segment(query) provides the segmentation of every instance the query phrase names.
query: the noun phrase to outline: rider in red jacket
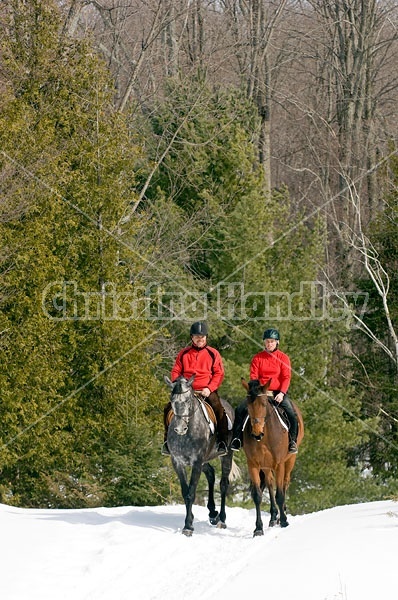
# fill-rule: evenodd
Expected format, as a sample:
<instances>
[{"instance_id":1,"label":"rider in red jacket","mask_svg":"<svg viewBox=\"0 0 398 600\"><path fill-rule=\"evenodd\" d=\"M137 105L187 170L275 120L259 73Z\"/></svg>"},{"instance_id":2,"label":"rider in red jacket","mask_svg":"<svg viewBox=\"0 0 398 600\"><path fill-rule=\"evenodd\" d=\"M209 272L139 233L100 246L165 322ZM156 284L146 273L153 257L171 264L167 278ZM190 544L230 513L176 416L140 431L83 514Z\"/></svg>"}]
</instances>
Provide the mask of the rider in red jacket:
<instances>
[{"instance_id":1,"label":"rider in red jacket","mask_svg":"<svg viewBox=\"0 0 398 600\"><path fill-rule=\"evenodd\" d=\"M213 409L216 416L218 441L217 450L219 456L225 455L227 451L228 424L226 415L217 391L224 378L224 369L221 356L217 350L207 345L207 339L208 331L206 323L201 321L192 324L190 331L192 344L179 352L171 372L171 380L175 381L178 377L182 376L188 379L194 374L193 388L196 392L200 393ZM167 443L167 415L171 406L169 401L164 410L164 421L165 433L162 454L170 455Z\"/></svg>"},{"instance_id":2,"label":"rider in red jacket","mask_svg":"<svg viewBox=\"0 0 398 600\"><path fill-rule=\"evenodd\" d=\"M266 349L253 357L250 367L250 380L258 379L261 385L272 379L268 389L271 391L276 391L281 392L285 395L288 391L291 378L291 366L289 357L277 348L276 341L273 337L264 341Z\"/></svg>"},{"instance_id":3,"label":"rider in red jacket","mask_svg":"<svg viewBox=\"0 0 398 600\"><path fill-rule=\"evenodd\" d=\"M297 453L297 443L298 425L297 416L293 406L287 394L289 388L291 377L291 365L289 357L278 348L280 337L278 330L271 328L264 331L263 338L265 350L260 352L253 357L250 367L250 380L258 380L262 386L270 380L271 381L268 389L274 393L274 399L285 411L289 421L289 453ZM234 438L231 443L232 450L239 450L242 443L242 427L247 414L247 405L245 401L235 410L235 418L233 434Z\"/></svg>"}]
</instances>

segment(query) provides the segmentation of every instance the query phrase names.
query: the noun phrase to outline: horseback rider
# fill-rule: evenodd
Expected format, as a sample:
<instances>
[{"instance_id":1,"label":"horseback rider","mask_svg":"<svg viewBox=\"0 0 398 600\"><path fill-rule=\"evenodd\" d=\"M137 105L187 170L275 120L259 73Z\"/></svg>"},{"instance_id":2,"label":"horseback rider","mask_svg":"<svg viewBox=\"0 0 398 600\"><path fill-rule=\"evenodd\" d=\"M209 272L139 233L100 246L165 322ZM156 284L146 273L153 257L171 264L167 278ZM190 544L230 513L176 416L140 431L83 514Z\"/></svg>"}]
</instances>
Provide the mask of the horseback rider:
<instances>
[{"instance_id":1,"label":"horseback rider","mask_svg":"<svg viewBox=\"0 0 398 600\"><path fill-rule=\"evenodd\" d=\"M280 339L280 335L278 329L270 328L264 331L263 336L264 350L256 354L251 361L250 370L250 380L258 380L262 386L270 380L269 390L273 392L274 396L274 401L285 410L289 423L289 443L288 452L294 454L298 451L297 445L298 423L297 416L293 406L287 394L289 388L291 377L291 367L290 358L278 348ZM247 414L247 402L246 400L235 410L235 420L233 430L233 439L231 443L232 450L238 450L241 448L243 439L243 427Z\"/></svg>"},{"instance_id":2,"label":"horseback rider","mask_svg":"<svg viewBox=\"0 0 398 600\"><path fill-rule=\"evenodd\" d=\"M178 377L182 376L188 379L194 374L193 389L205 399L213 408L217 422L217 452L220 457L227 453L228 424L226 415L218 393L218 389L224 379L224 369L221 356L218 351L207 344L208 328L206 323L201 320L192 324L190 329L191 345L181 350L178 354L171 372L171 379L173 383ZM164 442L161 454L170 455L167 440L167 416L171 406L170 401L164 408Z\"/></svg>"}]
</instances>

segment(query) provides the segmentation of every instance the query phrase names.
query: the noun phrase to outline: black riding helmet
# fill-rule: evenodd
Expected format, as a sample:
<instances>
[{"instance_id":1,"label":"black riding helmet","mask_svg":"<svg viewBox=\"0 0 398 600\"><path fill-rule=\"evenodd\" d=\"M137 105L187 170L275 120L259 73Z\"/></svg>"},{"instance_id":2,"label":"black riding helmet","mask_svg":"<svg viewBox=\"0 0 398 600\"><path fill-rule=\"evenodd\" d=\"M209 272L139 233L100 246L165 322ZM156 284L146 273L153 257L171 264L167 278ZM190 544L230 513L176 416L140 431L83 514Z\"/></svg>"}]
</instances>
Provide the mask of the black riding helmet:
<instances>
[{"instance_id":1,"label":"black riding helmet","mask_svg":"<svg viewBox=\"0 0 398 600\"><path fill-rule=\"evenodd\" d=\"M192 324L190 330L190 335L196 335L207 336L208 334L208 330L207 325L204 321L199 321Z\"/></svg>"},{"instance_id":2,"label":"black riding helmet","mask_svg":"<svg viewBox=\"0 0 398 600\"><path fill-rule=\"evenodd\" d=\"M270 329L266 329L263 334L263 340L268 339L274 339L278 341L280 340L280 335L278 330L273 328L268 328Z\"/></svg>"}]
</instances>

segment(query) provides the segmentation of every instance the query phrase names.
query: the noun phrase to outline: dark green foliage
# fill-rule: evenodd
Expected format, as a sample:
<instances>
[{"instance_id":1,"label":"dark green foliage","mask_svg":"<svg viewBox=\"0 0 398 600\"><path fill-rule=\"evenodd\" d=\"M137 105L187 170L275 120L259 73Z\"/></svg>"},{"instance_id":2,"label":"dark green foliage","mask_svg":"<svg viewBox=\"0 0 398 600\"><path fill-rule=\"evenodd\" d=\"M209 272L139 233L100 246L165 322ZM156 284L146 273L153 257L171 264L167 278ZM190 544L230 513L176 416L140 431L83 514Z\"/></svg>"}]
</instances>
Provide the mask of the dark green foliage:
<instances>
[{"instance_id":1,"label":"dark green foliage","mask_svg":"<svg viewBox=\"0 0 398 600\"><path fill-rule=\"evenodd\" d=\"M7 89L1 97L0 139L4 197L0 227L3 245L1 291L1 451L2 500L24 505L77 506L106 503L118 473L115 467L128 460L131 447L120 442L126 439L126 425L121 407L134 406L144 431L152 430L142 466L150 471L158 455L159 407L165 402L152 370L148 353L154 331L148 322L121 318L114 298L132 296L131 275L119 260L120 251L131 257L137 271L145 258L124 242L123 236L133 237L137 226L133 219L120 225L131 203L135 200L133 166L139 151L130 141L124 118L113 110L110 81L104 67L85 42L59 43L57 13L48 2L31 2L27 12L9 12L17 19L2 33L7 62L16 68L8 72Z\"/></svg>"},{"instance_id":2,"label":"dark green foliage","mask_svg":"<svg viewBox=\"0 0 398 600\"><path fill-rule=\"evenodd\" d=\"M386 307L372 280L365 276L359 283L359 287L368 299L363 320L374 336L373 341L360 330L355 333L356 349L359 361L354 364L359 389L363 390L363 414L368 415L377 415L380 422L380 431L371 437L370 442L363 449L364 457L372 467L373 472L377 479L381 481L388 491L395 491L398 472L398 350L389 328L386 316ZM384 209L377 220L370 225L368 235L373 246L373 251L384 271L383 279L387 292L386 301L393 329L397 332L398 314L398 196L397 192L398 172L398 162L395 154L390 160L389 169L390 178L389 183L390 190L385 197Z\"/></svg>"}]
</instances>

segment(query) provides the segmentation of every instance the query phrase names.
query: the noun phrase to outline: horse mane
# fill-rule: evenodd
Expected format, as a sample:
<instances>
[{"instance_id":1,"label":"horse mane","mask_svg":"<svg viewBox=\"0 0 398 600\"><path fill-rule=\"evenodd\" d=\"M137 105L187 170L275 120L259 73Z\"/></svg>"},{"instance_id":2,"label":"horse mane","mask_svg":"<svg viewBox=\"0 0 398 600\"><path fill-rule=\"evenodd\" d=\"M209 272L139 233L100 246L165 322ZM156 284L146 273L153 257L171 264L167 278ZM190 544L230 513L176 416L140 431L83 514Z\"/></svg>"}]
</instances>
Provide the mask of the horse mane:
<instances>
[{"instance_id":1,"label":"horse mane","mask_svg":"<svg viewBox=\"0 0 398 600\"><path fill-rule=\"evenodd\" d=\"M182 384L186 382L181 378L178 378L174 383L173 390L173 394L179 394L183 393L184 389L183 388L187 387Z\"/></svg>"},{"instance_id":2,"label":"horse mane","mask_svg":"<svg viewBox=\"0 0 398 600\"><path fill-rule=\"evenodd\" d=\"M253 379L248 382L242 377L241 382L243 386L247 392L247 400L249 404L252 403L261 392L267 392L271 382L271 378L265 385L261 385L259 379Z\"/></svg>"},{"instance_id":3,"label":"horse mane","mask_svg":"<svg viewBox=\"0 0 398 600\"><path fill-rule=\"evenodd\" d=\"M258 379L253 379L255 380L250 380L248 383L248 402L250 403L254 402L261 389L260 382Z\"/></svg>"},{"instance_id":4,"label":"horse mane","mask_svg":"<svg viewBox=\"0 0 398 600\"><path fill-rule=\"evenodd\" d=\"M186 393L190 388L192 391L192 381L185 378L185 377L181 376L174 381L173 380L172 394L181 394Z\"/></svg>"}]
</instances>

